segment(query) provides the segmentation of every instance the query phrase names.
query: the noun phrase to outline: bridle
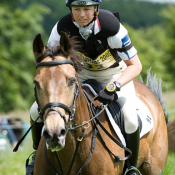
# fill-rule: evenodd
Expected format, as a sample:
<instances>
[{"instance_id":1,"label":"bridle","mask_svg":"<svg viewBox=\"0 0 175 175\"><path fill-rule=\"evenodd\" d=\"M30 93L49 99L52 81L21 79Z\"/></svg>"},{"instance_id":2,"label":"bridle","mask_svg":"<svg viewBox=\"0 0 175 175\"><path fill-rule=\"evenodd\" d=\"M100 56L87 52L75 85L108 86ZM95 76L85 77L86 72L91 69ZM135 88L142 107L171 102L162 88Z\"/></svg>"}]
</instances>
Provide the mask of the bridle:
<instances>
[{"instance_id":1,"label":"bridle","mask_svg":"<svg viewBox=\"0 0 175 175\"><path fill-rule=\"evenodd\" d=\"M36 86L34 89L35 93L35 98L38 105L38 113L39 115L32 125L30 127L23 136L18 142L13 150L13 152L17 152L20 144L21 144L34 125L39 119L40 117L43 121L43 115L48 107L49 109L45 115L47 118L47 116L50 111L54 111L58 112L63 119L65 123L66 129L67 133L68 132L71 122L73 119L75 114L76 108L75 102L78 96L79 92L79 86L77 81L76 79L75 85L75 89L73 102L71 106L72 107L69 107L66 105L59 102L55 102L47 103L41 110L38 103L38 98L36 90ZM47 66L55 66L65 64L69 64L73 66L74 68L74 64L73 61L69 60L56 60L58 61L40 62L36 64L36 70L38 67ZM60 112L56 107L58 107L62 108L67 112L69 113L69 118L67 123L65 115ZM27 160L28 161L29 157Z\"/></svg>"},{"instance_id":2,"label":"bridle","mask_svg":"<svg viewBox=\"0 0 175 175\"><path fill-rule=\"evenodd\" d=\"M58 102L52 102L48 103L41 109L39 106L38 98L36 90L36 86L35 89L35 99L38 105L38 110L39 116L43 121L43 116L46 110L47 110L46 114L45 115L45 119L50 111L55 111L60 114L60 115L63 119L65 123L66 129L67 131L69 128L70 124L73 119L75 114L76 108L75 102L78 96L79 92L79 86L77 81L76 79L75 85L75 89L73 102L71 106L72 107L69 107L66 105L62 103ZM42 62L36 64L36 70L38 67L49 66L55 66L65 64L69 64L73 66L74 68L74 64L73 61L69 60L60 60L56 61ZM56 107L59 107L63 109L67 112L69 113L69 118L67 123L66 118L64 114L59 111Z\"/></svg>"}]
</instances>

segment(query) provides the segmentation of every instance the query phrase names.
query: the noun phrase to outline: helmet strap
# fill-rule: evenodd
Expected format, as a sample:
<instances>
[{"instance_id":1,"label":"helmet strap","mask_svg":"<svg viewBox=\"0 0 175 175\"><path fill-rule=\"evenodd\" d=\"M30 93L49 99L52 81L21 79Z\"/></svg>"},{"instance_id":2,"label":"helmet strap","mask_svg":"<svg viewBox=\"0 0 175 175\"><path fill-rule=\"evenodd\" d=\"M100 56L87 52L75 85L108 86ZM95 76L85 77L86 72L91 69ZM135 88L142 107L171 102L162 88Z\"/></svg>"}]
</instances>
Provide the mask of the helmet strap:
<instances>
[{"instance_id":1,"label":"helmet strap","mask_svg":"<svg viewBox=\"0 0 175 175\"><path fill-rule=\"evenodd\" d=\"M98 16L99 12L99 5L97 5L97 9L95 13L94 12L94 17Z\"/></svg>"}]
</instances>

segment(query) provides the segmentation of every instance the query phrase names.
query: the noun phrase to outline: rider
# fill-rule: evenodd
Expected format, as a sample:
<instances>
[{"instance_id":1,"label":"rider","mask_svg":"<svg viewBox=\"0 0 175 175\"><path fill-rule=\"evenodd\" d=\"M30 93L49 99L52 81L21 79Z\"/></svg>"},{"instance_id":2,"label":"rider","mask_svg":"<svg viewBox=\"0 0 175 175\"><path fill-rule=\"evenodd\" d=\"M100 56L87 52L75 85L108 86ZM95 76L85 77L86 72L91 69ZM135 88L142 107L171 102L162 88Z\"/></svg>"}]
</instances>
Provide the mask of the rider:
<instances>
[{"instance_id":1,"label":"rider","mask_svg":"<svg viewBox=\"0 0 175 175\"><path fill-rule=\"evenodd\" d=\"M78 74L80 82L89 79L96 79L101 84L102 88L106 89L99 94L99 100L105 103L112 101L111 96L114 92L110 92L108 83L117 90L118 100L124 112L124 126L126 134L126 146L132 151L132 155L129 160L131 167L127 173L127 175L135 175L137 163L139 146L140 138L138 122L136 111L135 100L136 97L134 85L132 80L139 75L142 69L142 66L136 51L130 39L126 29L112 13L106 10L99 10L99 5L101 4L101 0L66 0L66 6L70 8L70 13L62 18L53 28L47 44L53 45L60 40L60 32L63 31L67 33L70 37L74 36L78 36L83 45L81 54L84 61L83 69ZM43 123L40 119L33 127L32 130L33 146L36 151L40 140L40 134ZM31 116L31 124L38 116L36 101L31 108L30 112ZM33 171L35 153L32 161L26 170L26 175L31 175Z\"/></svg>"}]
</instances>

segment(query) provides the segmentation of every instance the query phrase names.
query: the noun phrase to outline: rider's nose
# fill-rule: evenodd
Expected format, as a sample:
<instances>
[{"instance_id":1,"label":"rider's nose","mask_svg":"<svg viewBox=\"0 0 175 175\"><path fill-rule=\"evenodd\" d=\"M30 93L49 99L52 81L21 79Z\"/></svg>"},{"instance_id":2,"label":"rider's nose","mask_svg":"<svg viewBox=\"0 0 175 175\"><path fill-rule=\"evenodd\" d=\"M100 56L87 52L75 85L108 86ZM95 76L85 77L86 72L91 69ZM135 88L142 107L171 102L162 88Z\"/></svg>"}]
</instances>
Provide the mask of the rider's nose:
<instances>
[{"instance_id":1,"label":"rider's nose","mask_svg":"<svg viewBox=\"0 0 175 175\"><path fill-rule=\"evenodd\" d=\"M81 10L79 15L81 16L85 16L85 12L82 10Z\"/></svg>"}]
</instances>

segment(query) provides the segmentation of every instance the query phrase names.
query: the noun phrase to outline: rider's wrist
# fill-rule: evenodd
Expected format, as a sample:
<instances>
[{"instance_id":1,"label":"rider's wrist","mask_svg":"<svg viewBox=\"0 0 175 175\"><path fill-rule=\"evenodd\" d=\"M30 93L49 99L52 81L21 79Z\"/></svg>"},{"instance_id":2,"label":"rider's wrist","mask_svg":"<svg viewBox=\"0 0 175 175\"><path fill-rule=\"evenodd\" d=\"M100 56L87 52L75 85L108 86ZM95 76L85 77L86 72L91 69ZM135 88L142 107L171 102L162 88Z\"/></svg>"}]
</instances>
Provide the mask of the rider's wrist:
<instances>
[{"instance_id":1,"label":"rider's wrist","mask_svg":"<svg viewBox=\"0 0 175 175\"><path fill-rule=\"evenodd\" d=\"M115 81L112 83L114 83L116 87L116 91L120 91L121 89L121 84L119 82Z\"/></svg>"}]
</instances>

